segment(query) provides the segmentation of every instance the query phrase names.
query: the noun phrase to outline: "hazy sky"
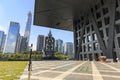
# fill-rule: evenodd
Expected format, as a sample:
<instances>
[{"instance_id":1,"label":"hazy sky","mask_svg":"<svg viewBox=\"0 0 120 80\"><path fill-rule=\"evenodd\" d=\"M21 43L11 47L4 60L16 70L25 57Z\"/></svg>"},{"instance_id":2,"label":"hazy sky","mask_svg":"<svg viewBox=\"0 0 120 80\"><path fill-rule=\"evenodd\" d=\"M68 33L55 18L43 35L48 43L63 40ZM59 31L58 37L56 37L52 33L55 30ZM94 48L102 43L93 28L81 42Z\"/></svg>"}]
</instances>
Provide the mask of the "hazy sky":
<instances>
[{"instance_id":1,"label":"hazy sky","mask_svg":"<svg viewBox=\"0 0 120 80\"><path fill-rule=\"evenodd\" d=\"M0 0L0 30L4 30L7 34L7 32L9 28L10 21L19 22L20 24L20 34L23 35L24 33L27 19L27 15L30 10L32 13L32 19L33 21L34 9L34 0ZM39 26L37 26L33 25L33 22L31 26L30 43L33 43L34 44L34 48L35 48L37 40L37 36L40 34L41 35L47 35L49 31L50 30L51 30L54 38L57 39L61 39L65 42L73 42L73 33L68 31L60 30L56 29L52 29Z\"/></svg>"}]
</instances>

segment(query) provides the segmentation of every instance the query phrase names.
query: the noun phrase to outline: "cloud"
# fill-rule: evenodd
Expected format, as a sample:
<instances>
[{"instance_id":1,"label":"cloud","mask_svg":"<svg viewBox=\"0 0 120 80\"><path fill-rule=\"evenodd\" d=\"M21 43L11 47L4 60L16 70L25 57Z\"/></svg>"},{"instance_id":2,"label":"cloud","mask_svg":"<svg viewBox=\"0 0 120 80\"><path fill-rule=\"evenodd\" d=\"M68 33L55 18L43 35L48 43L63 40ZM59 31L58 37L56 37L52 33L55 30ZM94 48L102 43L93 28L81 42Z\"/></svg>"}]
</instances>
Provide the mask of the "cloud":
<instances>
[{"instance_id":1,"label":"cloud","mask_svg":"<svg viewBox=\"0 0 120 80\"><path fill-rule=\"evenodd\" d=\"M12 47L14 48L16 43L17 42L13 42L11 46Z\"/></svg>"},{"instance_id":2,"label":"cloud","mask_svg":"<svg viewBox=\"0 0 120 80\"><path fill-rule=\"evenodd\" d=\"M12 40L16 37L11 33L9 33L9 39L13 39Z\"/></svg>"},{"instance_id":3,"label":"cloud","mask_svg":"<svg viewBox=\"0 0 120 80\"><path fill-rule=\"evenodd\" d=\"M7 32L7 31L6 27L0 26L0 30L5 32L6 34Z\"/></svg>"}]
</instances>

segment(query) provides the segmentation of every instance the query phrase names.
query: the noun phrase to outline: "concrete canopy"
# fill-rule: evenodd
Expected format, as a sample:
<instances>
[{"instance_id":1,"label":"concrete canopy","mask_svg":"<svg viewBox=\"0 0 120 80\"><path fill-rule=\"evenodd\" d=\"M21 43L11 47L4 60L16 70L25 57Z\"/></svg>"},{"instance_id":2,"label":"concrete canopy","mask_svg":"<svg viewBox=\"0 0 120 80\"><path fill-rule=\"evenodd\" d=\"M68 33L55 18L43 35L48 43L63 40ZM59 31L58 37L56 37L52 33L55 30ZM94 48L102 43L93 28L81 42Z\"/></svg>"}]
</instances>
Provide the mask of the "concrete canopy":
<instances>
[{"instance_id":1,"label":"concrete canopy","mask_svg":"<svg viewBox=\"0 0 120 80\"><path fill-rule=\"evenodd\" d=\"M34 25L37 25L46 27L60 29L64 30L73 31L73 20L76 20L79 16L80 14L84 14L83 12L89 11L87 10L94 5L93 4L101 0L35 0L35 4L34 17Z\"/></svg>"}]
</instances>

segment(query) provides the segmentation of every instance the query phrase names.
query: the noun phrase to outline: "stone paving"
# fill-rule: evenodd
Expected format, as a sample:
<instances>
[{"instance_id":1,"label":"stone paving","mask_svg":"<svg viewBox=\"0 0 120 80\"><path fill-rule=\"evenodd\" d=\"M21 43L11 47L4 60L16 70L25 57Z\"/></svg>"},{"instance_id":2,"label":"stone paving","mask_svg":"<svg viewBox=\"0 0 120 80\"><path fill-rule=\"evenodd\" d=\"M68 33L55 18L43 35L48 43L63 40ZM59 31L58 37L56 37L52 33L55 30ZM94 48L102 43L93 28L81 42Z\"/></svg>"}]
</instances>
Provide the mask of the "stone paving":
<instances>
[{"instance_id":1,"label":"stone paving","mask_svg":"<svg viewBox=\"0 0 120 80\"><path fill-rule=\"evenodd\" d=\"M120 80L120 63L105 63L95 62L91 61L93 62L85 61L33 61L32 65L31 80ZM22 74L20 80L28 80L28 73L27 68L29 67L26 67L25 72L24 70L23 75Z\"/></svg>"}]
</instances>

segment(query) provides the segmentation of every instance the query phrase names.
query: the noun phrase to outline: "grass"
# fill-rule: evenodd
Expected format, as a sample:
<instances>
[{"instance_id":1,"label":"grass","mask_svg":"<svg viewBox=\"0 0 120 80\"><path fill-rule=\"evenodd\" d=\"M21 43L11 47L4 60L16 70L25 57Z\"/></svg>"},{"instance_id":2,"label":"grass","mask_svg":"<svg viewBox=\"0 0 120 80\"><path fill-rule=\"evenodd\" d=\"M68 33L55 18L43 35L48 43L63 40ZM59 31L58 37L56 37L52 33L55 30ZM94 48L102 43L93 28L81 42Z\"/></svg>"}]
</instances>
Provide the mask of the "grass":
<instances>
[{"instance_id":1,"label":"grass","mask_svg":"<svg viewBox=\"0 0 120 80\"><path fill-rule=\"evenodd\" d=\"M0 61L0 80L19 80L20 76L24 70L27 64L27 61Z\"/></svg>"}]
</instances>

